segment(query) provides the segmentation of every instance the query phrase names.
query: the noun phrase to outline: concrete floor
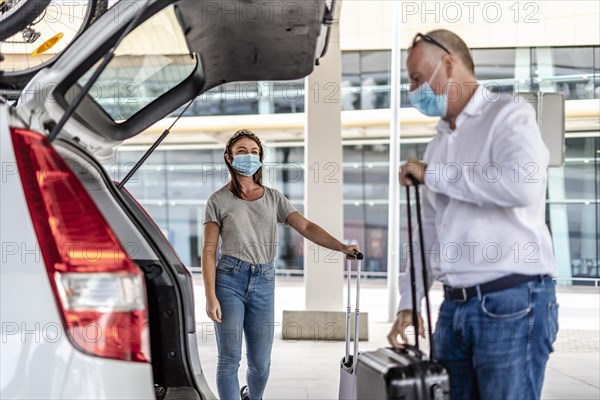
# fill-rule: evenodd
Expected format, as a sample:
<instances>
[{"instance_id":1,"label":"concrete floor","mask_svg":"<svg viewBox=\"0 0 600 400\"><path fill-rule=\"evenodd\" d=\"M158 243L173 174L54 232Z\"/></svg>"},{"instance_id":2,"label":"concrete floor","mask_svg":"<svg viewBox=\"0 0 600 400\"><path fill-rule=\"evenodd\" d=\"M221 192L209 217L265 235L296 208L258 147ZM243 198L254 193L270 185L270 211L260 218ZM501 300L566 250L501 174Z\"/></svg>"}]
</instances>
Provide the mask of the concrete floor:
<instances>
[{"instance_id":1,"label":"concrete floor","mask_svg":"<svg viewBox=\"0 0 600 400\"><path fill-rule=\"evenodd\" d=\"M572 288L562 287L558 289L559 315L559 331L555 349L548 363L542 398L547 400L562 399L600 399L600 288ZM344 351L344 342L306 341L287 341L282 339L281 322L283 310L302 310L304 306L304 288L302 278L278 278L276 289L276 328L270 380L264 397L265 400L320 399L338 399L339 363ZM386 336L392 323L386 322L387 306L387 290L384 281L364 281L361 297L361 311L369 312L369 341L359 343L361 352L387 346ZM195 275L195 291L199 348L203 368L210 386L216 394L216 345L211 323L204 311L205 305L201 276ZM440 287L436 285L432 290L431 300L433 309L437 310L442 299ZM243 359L239 374L241 384L245 383L246 363Z\"/></svg>"}]
</instances>

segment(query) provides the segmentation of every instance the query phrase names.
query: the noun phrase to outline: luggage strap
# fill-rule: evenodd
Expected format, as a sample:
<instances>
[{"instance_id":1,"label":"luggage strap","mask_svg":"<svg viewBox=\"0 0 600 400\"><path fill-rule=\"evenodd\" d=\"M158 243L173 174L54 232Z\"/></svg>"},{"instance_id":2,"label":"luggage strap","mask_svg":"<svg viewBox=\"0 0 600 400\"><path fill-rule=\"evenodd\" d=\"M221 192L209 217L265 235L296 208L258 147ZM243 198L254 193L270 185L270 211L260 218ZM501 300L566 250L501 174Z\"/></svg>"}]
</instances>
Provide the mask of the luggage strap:
<instances>
[{"instance_id":1,"label":"luggage strap","mask_svg":"<svg viewBox=\"0 0 600 400\"><path fill-rule=\"evenodd\" d=\"M425 259L425 251L422 224L420 199L419 192L419 183L411 176L413 185L415 186L416 208L417 221L419 236L421 261L422 265L422 271L423 289L425 294L426 306L426 313L428 329L429 343L430 350L429 354L429 358L432 362L435 358L432 329L430 303L428 289L428 276ZM411 212L410 186L406 186L408 232L409 242L408 250L410 258L411 292L412 302L412 314L413 326L415 330L415 346L418 351L419 349L418 322L417 309L415 268L414 263Z\"/></svg>"}]
</instances>

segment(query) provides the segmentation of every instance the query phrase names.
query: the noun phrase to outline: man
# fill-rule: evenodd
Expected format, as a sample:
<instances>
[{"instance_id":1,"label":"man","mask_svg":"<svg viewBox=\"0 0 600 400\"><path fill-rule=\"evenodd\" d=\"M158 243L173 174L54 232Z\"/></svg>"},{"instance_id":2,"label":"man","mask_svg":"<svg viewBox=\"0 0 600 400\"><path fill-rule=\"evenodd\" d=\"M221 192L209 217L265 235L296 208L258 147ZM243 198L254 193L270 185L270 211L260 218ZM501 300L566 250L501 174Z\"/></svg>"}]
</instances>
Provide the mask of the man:
<instances>
[{"instance_id":1,"label":"man","mask_svg":"<svg viewBox=\"0 0 600 400\"><path fill-rule=\"evenodd\" d=\"M540 399L545 367L557 332L557 305L552 277L556 268L549 231L545 224L546 171L549 156L538 129L533 107L517 95L492 93L476 82L473 61L466 45L457 35L445 30L436 30L425 35L417 34L408 53L407 66L411 86L408 100L425 115L442 117L436 128L437 133L426 149L423 163L411 157L400 172L401 184L411 185L411 175L422 185L422 216L427 267L432 275L443 283L445 298L440 310L434 336L436 357L450 372L452 399ZM399 313L388 337L392 346L399 347L398 334L406 342L405 328L412 323L410 275L401 276ZM425 292L418 272L418 309ZM422 261L415 245L415 270L420 271ZM419 333L423 336L423 320L419 312Z\"/></svg>"}]
</instances>

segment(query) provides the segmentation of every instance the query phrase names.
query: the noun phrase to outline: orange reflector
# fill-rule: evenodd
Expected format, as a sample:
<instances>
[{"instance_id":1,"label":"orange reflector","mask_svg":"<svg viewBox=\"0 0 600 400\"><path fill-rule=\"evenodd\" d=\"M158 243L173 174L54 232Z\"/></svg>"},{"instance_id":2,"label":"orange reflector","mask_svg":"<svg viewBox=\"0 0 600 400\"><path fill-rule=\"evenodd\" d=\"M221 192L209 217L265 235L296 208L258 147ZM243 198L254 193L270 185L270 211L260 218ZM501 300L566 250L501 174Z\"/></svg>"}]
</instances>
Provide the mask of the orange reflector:
<instances>
[{"instance_id":1,"label":"orange reflector","mask_svg":"<svg viewBox=\"0 0 600 400\"><path fill-rule=\"evenodd\" d=\"M35 57L46 52L62 39L64 35L63 33L59 33L54 36L46 41L30 54L33 57Z\"/></svg>"}]
</instances>

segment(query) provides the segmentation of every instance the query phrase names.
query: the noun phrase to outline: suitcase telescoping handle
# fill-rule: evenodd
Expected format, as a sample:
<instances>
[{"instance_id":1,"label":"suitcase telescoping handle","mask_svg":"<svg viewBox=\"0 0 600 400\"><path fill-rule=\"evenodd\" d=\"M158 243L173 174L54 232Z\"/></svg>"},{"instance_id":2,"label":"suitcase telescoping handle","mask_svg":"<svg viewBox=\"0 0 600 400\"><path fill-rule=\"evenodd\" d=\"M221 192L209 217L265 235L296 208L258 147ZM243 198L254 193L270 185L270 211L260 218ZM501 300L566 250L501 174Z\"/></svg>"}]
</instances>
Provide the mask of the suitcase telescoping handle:
<instances>
[{"instance_id":1,"label":"suitcase telescoping handle","mask_svg":"<svg viewBox=\"0 0 600 400\"><path fill-rule=\"evenodd\" d=\"M431 314L429 296L427 288L428 279L428 275L426 267L425 251L421 215L421 208L419 192L419 182L410 175L409 176L415 188L417 222L419 234L419 245L421 258L422 270L423 287L425 295L426 313L428 329L429 343L430 350L429 355L430 361L435 359L431 319ZM411 289L412 305L412 315L413 325L415 332L415 345L417 351L419 349L418 325L416 291L417 293L414 262L411 213L410 186L406 186L407 210L407 216L409 244L408 248L410 259Z\"/></svg>"},{"instance_id":2,"label":"suitcase telescoping handle","mask_svg":"<svg viewBox=\"0 0 600 400\"><path fill-rule=\"evenodd\" d=\"M359 318L360 311L359 307L360 303L360 284L362 261L364 257L360 252L355 255L357 262L356 302L355 309L354 346L353 363L357 363L358 351ZM352 260L348 258L347 263L347 303L346 318L345 353L344 364L348 367L350 364L350 333L351 325L350 321L351 309L351 270Z\"/></svg>"}]
</instances>

